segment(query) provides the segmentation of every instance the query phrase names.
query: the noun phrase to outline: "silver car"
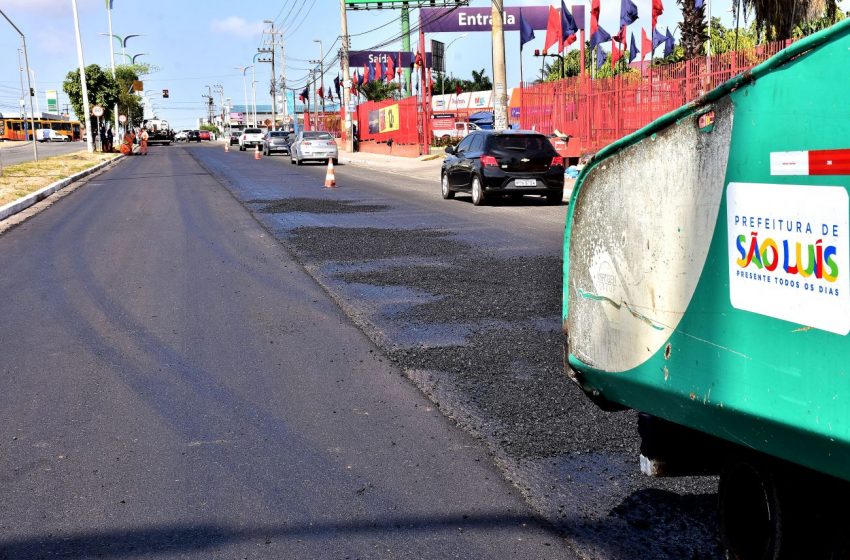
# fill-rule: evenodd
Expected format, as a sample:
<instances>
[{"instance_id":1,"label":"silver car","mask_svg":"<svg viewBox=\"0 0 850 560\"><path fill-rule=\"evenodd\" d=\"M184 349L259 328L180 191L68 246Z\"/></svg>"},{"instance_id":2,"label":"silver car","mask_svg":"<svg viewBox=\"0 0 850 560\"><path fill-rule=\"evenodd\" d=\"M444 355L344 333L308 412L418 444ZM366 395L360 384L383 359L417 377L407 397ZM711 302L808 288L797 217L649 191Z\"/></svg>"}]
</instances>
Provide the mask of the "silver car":
<instances>
[{"instance_id":1,"label":"silver car","mask_svg":"<svg viewBox=\"0 0 850 560\"><path fill-rule=\"evenodd\" d=\"M322 161L333 160L334 165L338 163L338 148L333 136L330 133L322 131L300 131L290 146L290 163L301 165L305 160Z\"/></svg>"},{"instance_id":2,"label":"silver car","mask_svg":"<svg viewBox=\"0 0 850 560\"><path fill-rule=\"evenodd\" d=\"M290 133L285 131L269 131L263 136L262 151L268 156L276 152L281 152L285 154L290 154L289 141L289 137Z\"/></svg>"}]
</instances>

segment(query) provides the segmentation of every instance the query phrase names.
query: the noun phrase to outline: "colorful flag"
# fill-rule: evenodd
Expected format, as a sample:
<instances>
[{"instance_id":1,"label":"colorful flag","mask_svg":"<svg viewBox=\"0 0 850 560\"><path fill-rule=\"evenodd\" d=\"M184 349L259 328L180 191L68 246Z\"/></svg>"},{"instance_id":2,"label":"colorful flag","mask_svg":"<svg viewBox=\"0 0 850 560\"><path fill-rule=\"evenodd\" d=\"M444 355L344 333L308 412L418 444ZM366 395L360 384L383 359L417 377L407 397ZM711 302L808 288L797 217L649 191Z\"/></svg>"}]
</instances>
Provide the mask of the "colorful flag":
<instances>
[{"instance_id":1,"label":"colorful flag","mask_svg":"<svg viewBox=\"0 0 850 560\"><path fill-rule=\"evenodd\" d=\"M652 0L652 9L651 26L654 30L657 25L658 16L663 15L664 9L662 0Z\"/></svg>"},{"instance_id":2,"label":"colorful flag","mask_svg":"<svg viewBox=\"0 0 850 560\"><path fill-rule=\"evenodd\" d=\"M631 36L629 52L629 63L632 63L637 56L639 51L637 47L634 33L632 33Z\"/></svg>"},{"instance_id":3,"label":"colorful flag","mask_svg":"<svg viewBox=\"0 0 850 560\"><path fill-rule=\"evenodd\" d=\"M382 63L376 60L375 65L374 78L376 81L380 81L383 79L382 68Z\"/></svg>"},{"instance_id":4,"label":"colorful flag","mask_svg":"<svg viewBox=\"0 0 850 560\"><path fill-rule=\"evenodd\" d=\"M602 67L603 66L605 62L607 57L607 53L605 53L604 49L600 48L599 48L597 52L597 67L598 69Z\"/></svg>"},{"instance_id":5,"label":"colorful flag","mask_svg":"<svg viewBox=\"0 0 850 560\"><path fill-rule=\"evenodd\" d=\"M371 65L367 63L365 64L364 65L364 72L362 82L364 85L370 81L371 81L371 77L370 75Z\"/></svg>"},{"instance_id":6,"label":"colorful flag","mask_svg":"<svg viewBox=\"0 0 850 560\"><path fill-rule=\"evenodd\" d=\"M572 15L565 5L564 0L561 0L561 27L562 33L561 40L559 44L560 52L563 52L564 46L568 46L576 41L576 35L578 32L578 27Z\"/></svg>"},{"instance_id":7,"label":"colorful flag","mask_svg":"<svg viewBox=\"0 0 850 560\"><path fill-rule=\"evenodd\" d=\"M106 0L106 7L109 11L110 10L113 8L113 0Z\"/></svg>"},{"instance_id":8,"label":"colorful flag","mask_svg":"<svg viewBox=\"0 0 850 560\"><path fill-rule=\"evenodd\" d=\"M668 26L665 40L664 57L668 57L672 54L675 45L675 41L673 36Z\"/></svg>"},{"instance_id":9,"label":"colorful flag","mask_svg":"<svg viewBox=\"0 0 850 560\"><path fill-rule=\"evenodd\" d=\"M535 38L534 30L529 23L525 20L523 16L522 9L520 9L519 19L520 35L520 49L522 52L522 48L525 43L529 42Z\"/></svg>"},{"instance_id":10,"label":"colorful flag","mask_svg":"<svg viewBox=\"0 0 850 560\"><path fill-rule=\"evenodd\" d=\"M626 26L622 26L619 30L617 34L613 36L613 40L616 42L621 43L625 45L626 39Z\"/></svg>"},{"instance_id":11,"label":"colorful flag","mask_svg":"<svg viewBox=\"0 0 850 560\"><path fill-rule=\"evenodd\" d=\"M597 31L591 36L590 43L590 47L591 49L600 44L606 42L611 41L611 37L609 33L600 26L597 26Z\"/></svg>"},{"instance_id":12,"label":"colorful flag","mask_svg":"<svg viewBox=\"0 0 850 560\"><path fill-rule=\"evenodd\" d=\"M611 63L612 69L615 68L616 63L618 62L621 56L621 50L618 48L616 40L612 42L611 59Z\"/></svg>"},{"instance_id":13,"label":"colorful flag","mask_svg":"<svg viewBox=\"0 0 850 560\"><path fill-rule=\"evenodd\" d=\"M320 86L318 89L317 94L317 98L321 99L322 98L324 97L324 92L323 87Z\"/></svg>"},{"instance_id":14,"label":"colorful flag","mask_svg":"<svg viewBox=\"0 0 850 560\"><path fill-rule=\"evenodd\" d=\"M301 93L299 97L304 102L308 102L309 100L309 87L305 87L303 91Z\"/></svg>"},{"instance_id":15,"label":"colorful flag","mask_svg":"<svg viewBox=\"0 0 850 560\"><path fill-rule=\"evenodd\" d=\"M591 11L591 16L590 33L591 37L595 34L598 28L598 23L600 12L600 0L592 0Z\"/></svg>"},{"instance_id":16,"label":"colorful flag","mask_svg":"<svg viewBox=\"0 0 850 560\"><path fill-rule=\"evenodd\" d=\"M653 46L652 42L647 35L646 30L642 28L641 57L642 62L653 50Z\"/></svg>"},{"instance_id":17,"label":"colorful flag","mask_svg":"<svg viewBox=\"0 0 850 560\"><path fill-rule=\"evenodd\" d=\"M621 13L620 26L623 27L629 25L638 19L638 11L637 7L632 0L621 0ZM622 41L625 42L625 37Z\"/></svg>"},{"instance_id":18,"label":"colorful flag","mask_svg":"<svg viewBox=\"0 0 850 560\"><path fill-rule=\"evenodd\" d=\"M338 74L334 79L334 87L337 97L337 99L341 99L340 92L340 79Z\"/></svg>"},{"instance_id":19,"label":"colorful flag","mask_svg":"<svg viewBox=\"0 0 850 560\"><path fill-rule=\"evenodd\" d=\"M666 42L667 39L665 35L661 33L656 29L653 29L652 47L653 51L660 45Z\"/></svg>"},{"instance_id":20,"label":"colorful flag","mask_svg":"<svg viewBox=\"0 0 850 560\"><path fill-rule=\"evenodd\" d=\"M561 19L558 13L558 11L551 6L549 6L547 22L547 27L544 45L544 52L548 51L550 47L558 43L562 40L561 35Z\"/></svg>"},{"instance_id":21,"label":"colorful flag","mask_svg":"<svg viewBox=\"0 0 850 560\"><path fill-rule=\"evenodd\" d=\"M386 80L391 81L395 78L394 62L392 56L388 56L386 64Z\"/></svg>"}]
</instances>

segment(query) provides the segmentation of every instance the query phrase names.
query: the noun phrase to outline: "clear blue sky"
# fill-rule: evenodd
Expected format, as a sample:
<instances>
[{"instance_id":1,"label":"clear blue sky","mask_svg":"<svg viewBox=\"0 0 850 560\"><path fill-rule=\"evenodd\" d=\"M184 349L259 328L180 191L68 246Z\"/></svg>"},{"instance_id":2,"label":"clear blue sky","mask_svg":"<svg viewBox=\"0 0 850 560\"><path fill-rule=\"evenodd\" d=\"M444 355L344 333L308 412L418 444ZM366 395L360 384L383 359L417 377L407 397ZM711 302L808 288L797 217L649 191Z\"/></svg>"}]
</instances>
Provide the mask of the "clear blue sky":
<instances>
[{"instance_id":1,"label":"clear blue sky","mask_svg":"<svg viewBox=\"0 0 850 560\"><path fill-rule=\"evenodd\" d=\"M224 0L114 0L113 31L117 35L143 34L128 41L128 54L149 53L138 59L159 67L157 72L144 78L146 91L170 90L170 99L155 99L159 117L168 119L176 129L190 127L205 111L202 97L207 85L220 84L235 104L243 104L242 73L233 67L250 65L262 41L263 20L274 20L283 28L286 53L286 75L290 88L304 84L310 61L319 57L319 45L312 40L322 39L328 62L339 47L339 5L337 0L265 0L261 2L235 2ZM60 87L67 72L77 67L71 0L5 0L0 7L27 36L30 67L34 70L41 109L46 110L45 89L60 90L60 105L67 101ZM78 0L85 61L109 67L109 38L99 35L109 30L104 0ZM348 13L353 49L364 50L400 35L399 11L393 10ZM20 89L17 49L21 43L13 29L3 20L0 29L0 112L16 115ZM472 33L456 41L447 52L447 71L457 76L469 77L472 70L483 68L492 77L490 34ZM506 33L509 88L519 81L518 32ZM257 104L271 103L269 92L270 64L257 64ZM613 32L619 19L619 0L602 0L601 25ZM525 76L530 77L539 66L539 60L530 56L534 49L542 47L545 31L539 31L535 40L524 48ZM665 10L658 25L674 27L681 18L674 0L664 0ZM731 0L713 0L712 13L729 23ZM635 0L641 16L636 25L649 26L650 0ZM548 4L538 0L505 0L507 6ZM450 43L458 34L435 34L427 37ZM338 73L338 66L334 66L326 73L326 84ZM471 6L490 6L489 0L472 0ZM411 13L411 26L417 24L417 12ZM400 40L385 49L400 50ZM251 74L248 70L249 98ZM843 1L846 10L850 1Z\"/></svg>"}]
</instances>

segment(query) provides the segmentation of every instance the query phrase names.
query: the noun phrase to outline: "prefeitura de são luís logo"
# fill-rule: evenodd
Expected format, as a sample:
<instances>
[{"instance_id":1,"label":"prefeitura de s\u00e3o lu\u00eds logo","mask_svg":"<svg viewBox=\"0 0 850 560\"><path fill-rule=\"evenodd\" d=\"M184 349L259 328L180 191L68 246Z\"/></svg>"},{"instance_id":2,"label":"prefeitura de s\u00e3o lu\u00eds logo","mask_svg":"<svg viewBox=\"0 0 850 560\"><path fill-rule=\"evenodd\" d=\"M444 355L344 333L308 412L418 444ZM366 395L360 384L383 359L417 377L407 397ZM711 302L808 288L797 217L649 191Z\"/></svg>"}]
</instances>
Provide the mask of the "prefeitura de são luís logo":
<instances>
[{"instance_id":1,"label":"prefeitura de s\u00e3o lu\u00eds logo","mask_svg":"<svg viewBox=\"0 0 850 560\"><path fill-rule=\"evenodd\" d=\"M731 183L727 190L727 209L730 297L732 305L737 308L841 334L850 332L848 280L849 235L848 224L848 196L844 187Z\"/></svg>"}]
</instances>

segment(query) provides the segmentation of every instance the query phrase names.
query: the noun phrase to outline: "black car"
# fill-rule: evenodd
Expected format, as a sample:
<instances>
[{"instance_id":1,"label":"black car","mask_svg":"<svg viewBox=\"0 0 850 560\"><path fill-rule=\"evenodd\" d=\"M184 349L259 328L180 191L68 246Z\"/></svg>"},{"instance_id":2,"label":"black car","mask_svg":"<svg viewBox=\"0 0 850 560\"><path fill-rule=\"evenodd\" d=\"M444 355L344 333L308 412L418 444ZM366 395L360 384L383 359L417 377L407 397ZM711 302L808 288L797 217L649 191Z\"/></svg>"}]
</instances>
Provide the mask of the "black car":
<instances>
[{"instance_id":1,"label":"black car","mask_svg":"<svg viewBox=\"0 0 850 560\"><path fill-rule=\"evenodd\" d=\"M446 147L447 156L442 166L441 177L443 199L452 199L456 192L471 192L473 204L477 206L496 195L517 195L532 194L543 195L550 204L562 203L564 184L564 162L546 137L540 133L525 131L476 131L465 137L456 148Z\"/></svg>"},{"instance_id":2,"label":"black car","mask_svg":"<svg viewBox=\"0 0 850 560\"><path fill-rule=\"evenodd\" d=\"M239 144L239 140L243 132L239 131L233 131L230 133L229 144L232 145L237 145Z\"/></svg>"},{"instance_id":3,"label":"black car","mask_svg":"<svg viewBox=\"0 0 850 560\"><path fill-rule=\"evenodd\" d=\"M191 130L187 132L187 142L201 142L200 134L198 130Z\"/></svg>"},{"instance_id":4,"label":"black car","mask_svg":"<svg viewBox=\"0 0 850 560\"><path fill-rule=\"evenodd\" d=\"M286 131L269 131L263 136L262 147L264 154L268 156L276 152L280 152L287 155L290 155L290 133Z\"/></svg>"}]
</instances>

